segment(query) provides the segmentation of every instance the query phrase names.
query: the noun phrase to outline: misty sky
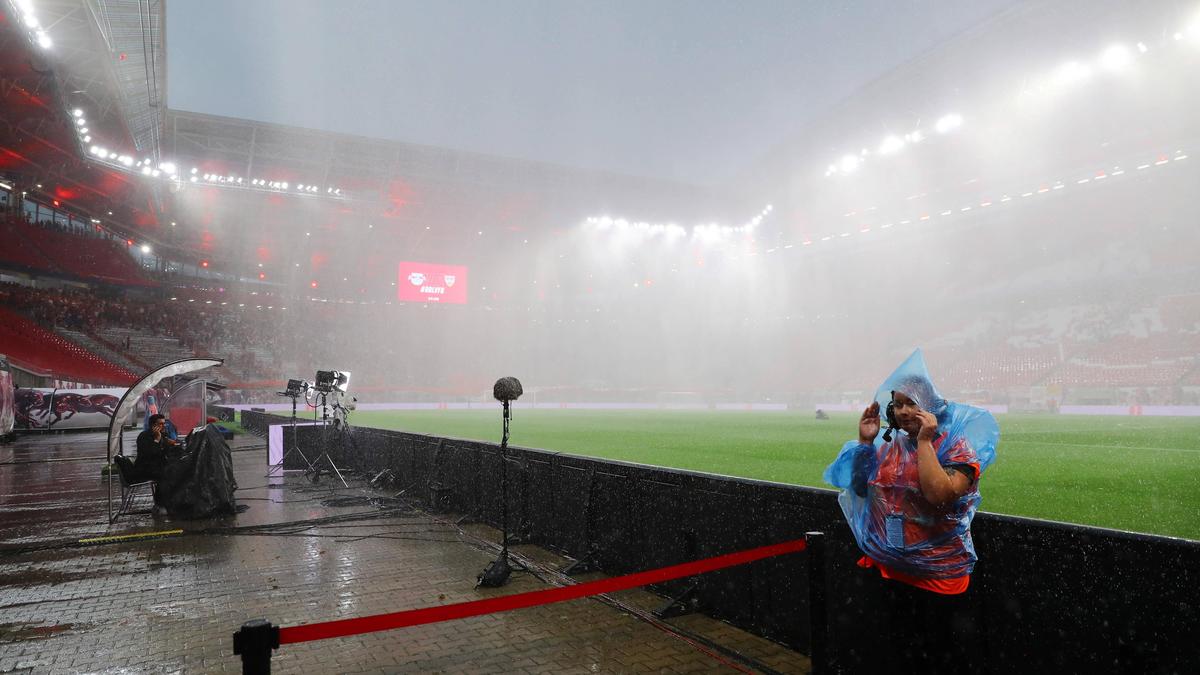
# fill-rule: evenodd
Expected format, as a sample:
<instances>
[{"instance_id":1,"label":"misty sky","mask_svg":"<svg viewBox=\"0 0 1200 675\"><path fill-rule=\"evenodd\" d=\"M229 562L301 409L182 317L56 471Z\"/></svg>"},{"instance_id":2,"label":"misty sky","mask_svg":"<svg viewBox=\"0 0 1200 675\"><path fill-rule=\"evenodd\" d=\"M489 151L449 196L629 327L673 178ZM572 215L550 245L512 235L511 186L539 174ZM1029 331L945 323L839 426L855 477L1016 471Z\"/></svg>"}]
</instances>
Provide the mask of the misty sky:
<instances>
[{"instance_id":1,"label":"misty sky","mask_svg":"<svg viewBox=\"0 0 1200 675\"><path fill-rule=\"evenodd\" d=\"M606 2L563 0L416 2L396 0L175 0L167 7L169 104L172 108L707 184L719 184L802 130L804 124L866 83L1014 3L1010 0L939 2L928 0L725 2L709 0Z\"/></svg>"}]
</instances>

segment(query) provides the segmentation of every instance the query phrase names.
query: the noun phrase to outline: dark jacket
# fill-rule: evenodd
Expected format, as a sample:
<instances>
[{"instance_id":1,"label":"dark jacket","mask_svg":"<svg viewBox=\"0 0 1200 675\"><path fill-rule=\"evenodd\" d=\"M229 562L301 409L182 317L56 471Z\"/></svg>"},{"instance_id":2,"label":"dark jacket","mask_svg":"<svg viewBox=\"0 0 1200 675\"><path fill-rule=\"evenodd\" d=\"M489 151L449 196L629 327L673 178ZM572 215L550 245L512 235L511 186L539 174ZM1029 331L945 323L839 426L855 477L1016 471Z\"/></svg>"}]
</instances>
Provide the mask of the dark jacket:
<instances>
[{"instance_id":1,"label":"dark jacket","mask_svg":"<svg viewBox=\"0 0 1200 675\"><path fill-rule=\"evenodd\" d=\"M165 432L160 440L156 441L153 432L147 429L139 434L136 441L137 455L134 467L139 477L143 479L160 479L168 457L166 455L167 439Z\"/></svg>"}]
</instances>

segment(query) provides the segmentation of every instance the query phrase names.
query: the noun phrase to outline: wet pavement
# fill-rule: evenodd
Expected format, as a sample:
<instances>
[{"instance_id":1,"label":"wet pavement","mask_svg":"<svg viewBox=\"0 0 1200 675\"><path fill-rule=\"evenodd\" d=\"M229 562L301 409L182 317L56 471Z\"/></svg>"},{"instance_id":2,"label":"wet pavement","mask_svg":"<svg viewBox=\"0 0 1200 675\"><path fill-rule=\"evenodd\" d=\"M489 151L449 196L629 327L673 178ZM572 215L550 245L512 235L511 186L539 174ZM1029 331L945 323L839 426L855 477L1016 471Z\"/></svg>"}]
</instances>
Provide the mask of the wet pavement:
<instances>
[{"instance_id":1,"label":"wet pavement","mask_svg":"<svg viewBox=\"0 0 1200 675\"><path fill-rule=\"evenodd\" d=\"M476 576L495 556L496 530L418 511L390 491L367 488L353 479L347 489L325 477L316 485L299 475L266 479L266 451L260 438L239 435L231 445L243 512L230 518L185 521L150 514L148 494L141 498L142 511L108 524L103 433L28 435L0 448L0 672L240 672L240 661L232 653L232 632L247 619L264 618L285 626L434 606L547 588L570 561L532 545L513 548L534 564L532 572L516 571L506 587L476 590ZM411 628L284 646L273 657L274 672L554 673L809 672L807 657L699 614L654 623L636 615L663 602L658 596L638 590L613 594L620 607L592 598ZM137 534L149 536L81 546L79 539ZM184 534L152 534L183 528ZM114 510L120 493L114 481Z\"/></svg>"}]
</instances>

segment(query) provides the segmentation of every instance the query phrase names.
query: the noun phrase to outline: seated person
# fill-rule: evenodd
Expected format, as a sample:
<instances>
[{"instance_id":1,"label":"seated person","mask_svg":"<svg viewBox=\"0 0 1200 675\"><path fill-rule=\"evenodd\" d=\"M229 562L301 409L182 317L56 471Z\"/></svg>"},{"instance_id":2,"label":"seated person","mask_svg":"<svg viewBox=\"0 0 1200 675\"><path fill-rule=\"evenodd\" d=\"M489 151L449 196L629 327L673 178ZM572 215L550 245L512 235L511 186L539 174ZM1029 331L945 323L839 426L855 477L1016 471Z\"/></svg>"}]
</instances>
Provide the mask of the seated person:
<instances>
[{"instance_id":1,"label":"seated person","mask_svg":"<svg viewBox=\"0 0 1200 675\"><path fill-rule=\"evenodd\" d=\"M136 461L133 465L133 475L127 479L135 483L150 480L161 480L167 461L168 451L179 447L179 442L169 438L165 431L166 425L164 415L156 414L149 418L148 427L138 435L136 443L137 449Z\"/></svg>"}]
</instances>

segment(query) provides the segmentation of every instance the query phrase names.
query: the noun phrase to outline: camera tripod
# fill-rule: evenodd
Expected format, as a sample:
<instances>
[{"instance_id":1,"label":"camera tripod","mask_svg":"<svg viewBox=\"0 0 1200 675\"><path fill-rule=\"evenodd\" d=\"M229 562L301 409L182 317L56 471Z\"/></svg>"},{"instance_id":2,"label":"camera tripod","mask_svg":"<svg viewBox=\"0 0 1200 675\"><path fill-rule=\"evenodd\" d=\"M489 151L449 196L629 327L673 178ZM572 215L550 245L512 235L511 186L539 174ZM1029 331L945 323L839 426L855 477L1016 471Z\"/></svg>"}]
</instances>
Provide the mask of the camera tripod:
<instances>
[{"instance_id":1,"label":"camera tripod","mask_svg":"<svg viewBox=\"0 0 1200 675\"><path fill-rule=\"evenodd\" d=\"M292 434L292 444L285 452L278 463L270 465L266 478L271 478L285 473L289 471L302 471L306 473L315 469L313 463L307 458L299 447L296 434L297 414L297 400L301 394L292 392L279 392L283 395L288 396L292 399L292 412L290 425ZM284 468L287 459L293 452L299 454L308 468L302 469L288 469Z\"/></svg>"},{"instance_id":2,"label":"camera tripod","mask_svg":"<svg viewBox=\"0 0 1200 675\"><path fill-rule=\"evenodd\" d=\"M341 471L329 455L329 419L327 397L327 392L320 392L320 408L322 412L322 440L322 453L310 464L309 469L305 471L305 475L311 474L313 483L318 483L322 473L338 476L344 487L349 487ZM323 459L331 470L323 470L320 466Z\"/></svg>"}]
</instances>

